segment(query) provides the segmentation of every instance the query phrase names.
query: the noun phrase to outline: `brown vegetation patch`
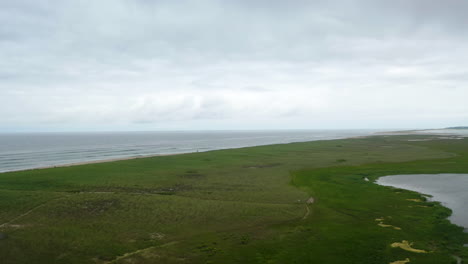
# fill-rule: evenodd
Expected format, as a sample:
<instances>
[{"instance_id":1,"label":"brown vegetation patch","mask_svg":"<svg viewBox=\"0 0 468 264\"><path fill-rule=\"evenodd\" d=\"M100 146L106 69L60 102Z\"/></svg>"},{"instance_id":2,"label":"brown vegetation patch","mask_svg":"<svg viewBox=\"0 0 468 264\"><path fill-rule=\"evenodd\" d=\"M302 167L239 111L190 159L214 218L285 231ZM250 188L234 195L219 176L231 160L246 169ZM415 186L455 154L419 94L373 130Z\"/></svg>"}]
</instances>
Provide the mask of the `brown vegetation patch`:
<instances>
[{"instance_id":1,"label":"brown vegetation patch","mask_svg":"<svg viewBox=\"0 0 468 264\"><path fill-rule=\"evenodd\" d=\"M247 165L243 167L245 168L254 169L263 168L267 168L276 167L282 165L281 163L271 163L267 164L263 164L253 165Z\"/></svg>"},{"instance_id":2,"label":"brown vegetation patch","mask_svg":"<svg viewBox=\"0 0 468 264\"><path fill-rule=\"evenodd\" d=\"M97 217L104 214L112 209L116 209L121 207L120 200L116 199L94 199L90 200L86 200L73 203L60 204L55 211L51 212L56 217L71 218L75 218L79 219L82 218Z\"/></svg>"},{"instance_id":3,"label":"brown vegetation patch","mask_svg":"<svg viewBox=\"0 0 468 264\"><path fill-rule=\"evenodd\" d=\"M197 170L188 170L183 174L179 175L180 177L187 178L200 178L205 176L207 176L203 174L198 172Z\"/></svg>"},{"instance_id":4,"label":"brown vegetation patch","mask_svg":"<svg viewBox=\"0 0 468 264\"><path fill-rule=\"evenodd\" d=\"M109 210L112 208L116 208L120 207L120 200L116 199L105 199L101 200L94 200L86 201L79 206L81 213L84 213L90 215L100 215Z\"/></svg>"}]
</instances>

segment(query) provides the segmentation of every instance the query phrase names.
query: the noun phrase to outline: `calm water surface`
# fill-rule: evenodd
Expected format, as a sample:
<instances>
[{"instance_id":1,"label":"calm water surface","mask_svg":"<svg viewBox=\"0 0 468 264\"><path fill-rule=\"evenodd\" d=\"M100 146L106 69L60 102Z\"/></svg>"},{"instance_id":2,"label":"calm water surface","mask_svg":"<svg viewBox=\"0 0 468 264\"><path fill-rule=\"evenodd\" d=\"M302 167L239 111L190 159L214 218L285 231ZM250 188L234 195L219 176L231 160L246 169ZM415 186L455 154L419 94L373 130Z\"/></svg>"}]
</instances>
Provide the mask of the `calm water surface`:
<instances>
[{"instance_id":1,"label":"calm water surface","mask_svg":"<svg viewBox=\"0 0 468 264\"><path fill-rule=\"evenodd\" d=\"M468 231L468 174L418 174L414 175L397 175L381 177L377 180L377 184L415 191L420 193L432 195L431 200L438 201L448 208L452 209L453 213L449 220L458 225L465 227L465 230Z\"/></svg>"},{"instance_id":2,"label":"calm water surface","mask_svg":"<svg viewBox=\"0 0 468 264\"><path fill-rule=\"evenodd\" d=\"M186 153L191 152L272 144L319 140L343 138L373 134L377 130L294 130L288 131L206 131L184 132L119 132L85 133L34 133L0 134L0 172L11 171L92 161L142 156L147 155Z\"/></svg>"}]
</instances>

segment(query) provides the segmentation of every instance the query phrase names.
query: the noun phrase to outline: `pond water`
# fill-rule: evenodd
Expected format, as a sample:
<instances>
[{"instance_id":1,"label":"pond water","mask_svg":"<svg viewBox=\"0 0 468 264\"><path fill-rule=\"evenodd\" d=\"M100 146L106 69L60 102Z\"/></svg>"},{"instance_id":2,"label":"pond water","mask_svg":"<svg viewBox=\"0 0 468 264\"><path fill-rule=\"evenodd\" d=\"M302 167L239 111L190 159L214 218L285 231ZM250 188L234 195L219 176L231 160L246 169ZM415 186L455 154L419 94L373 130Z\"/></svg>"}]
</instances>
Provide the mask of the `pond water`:
<instances>
[{"instance_id":1,"label":"pond water","mask_svg":"<svg viewBox=\"0 0 468 264\"><path fill-rule=\"evenodd\" d=\"M388 186L415 191L423 194L427 194L432 196L431 200L440 202L445 206L453 210L453 215L449 218L452 223L464 227L466 232L468 229L468 174L414 174L412 175L395 175L380 177L376 183L380 185Z\"/></svg>"}]
</instances>

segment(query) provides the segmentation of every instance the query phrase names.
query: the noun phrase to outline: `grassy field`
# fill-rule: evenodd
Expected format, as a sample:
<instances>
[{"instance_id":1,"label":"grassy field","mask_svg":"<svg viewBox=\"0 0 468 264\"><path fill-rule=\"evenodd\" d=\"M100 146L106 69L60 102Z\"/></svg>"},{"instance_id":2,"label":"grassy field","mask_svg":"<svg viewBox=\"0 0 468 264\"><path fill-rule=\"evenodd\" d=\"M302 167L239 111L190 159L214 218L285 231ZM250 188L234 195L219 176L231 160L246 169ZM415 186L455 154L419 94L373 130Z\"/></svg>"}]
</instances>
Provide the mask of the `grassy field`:
<instances>
[{"instance_id":1,"label":"grassy field","mask_svg":"<svg viewBox=\"0 0 468 264\"><path fill-rule=\"evenodd\" d=\"M371 182L380 176L396 174L429 173L468 173L468 139L454 140L408 141L434 136L378 136L374 137L275 145L129 160L113 162L0 174L0 235L0 259L2 264L17 263L98 263L361 263L387 263L404 264L408 258L412 263L456 263L453 254L468 262L468 250L462 246L468 239L462 228L450 224L447 219L451 211L433 202L417 202L410 199L425 199L416 193L376 185ZM409 241L414 249L423 250L427 253L418 253L391 246L405 245L403 241Z\"/></svg>"}]
</instances>

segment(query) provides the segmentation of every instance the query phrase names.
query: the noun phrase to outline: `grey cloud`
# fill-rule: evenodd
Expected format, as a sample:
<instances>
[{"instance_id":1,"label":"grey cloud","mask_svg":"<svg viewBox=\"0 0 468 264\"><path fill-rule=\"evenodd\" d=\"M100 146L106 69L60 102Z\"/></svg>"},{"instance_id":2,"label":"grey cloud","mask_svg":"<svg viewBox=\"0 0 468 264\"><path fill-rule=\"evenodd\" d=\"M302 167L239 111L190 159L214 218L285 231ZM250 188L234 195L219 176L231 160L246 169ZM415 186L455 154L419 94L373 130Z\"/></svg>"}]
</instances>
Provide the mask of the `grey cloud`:
<instances>
[{"instance_id":1,"label":"grey cloud","mask_svg":"<svg viewBox=\"0 0 468 264\"><path fill-rule=\"evenodd\" d=\"M465 74L468 70L467 25L468 2L460 0L437 1L433 0L392 1L354 0L332 1L268 1L264 0L242 1L189 0L185 1L114 0L92 1L59 1L7 0L0 3L0 71L0 119L10 127L17 123L66 122L91 126L99 122L161 124L174 121L219 120L254 123L281 117L313 118L338 120L340 113L350 112L365 116L364 112L373 112L381 116L414 115L413 110L438 111L445 117L459 113L463 122L465 108L452 107L453 103L468 95ZM396 107L381 107L386 98L394 99ZM430 108L442 98L443 108ZM379 124L376 117L367 117L370 123ZM425 89L422 99L417 96ZM442 122L440 117L434 126ZM391 126L399 126L395 120Z\"/></svg>"}]
</instances>

